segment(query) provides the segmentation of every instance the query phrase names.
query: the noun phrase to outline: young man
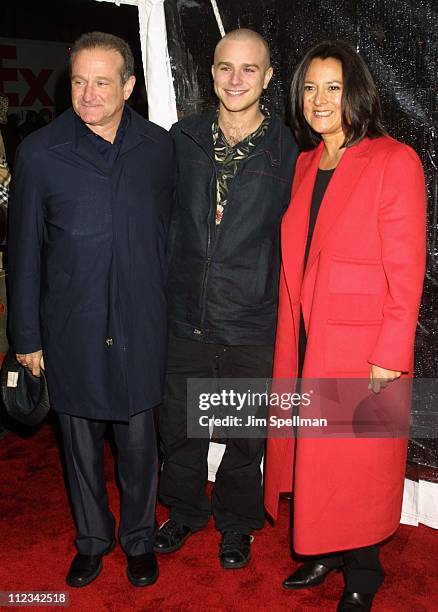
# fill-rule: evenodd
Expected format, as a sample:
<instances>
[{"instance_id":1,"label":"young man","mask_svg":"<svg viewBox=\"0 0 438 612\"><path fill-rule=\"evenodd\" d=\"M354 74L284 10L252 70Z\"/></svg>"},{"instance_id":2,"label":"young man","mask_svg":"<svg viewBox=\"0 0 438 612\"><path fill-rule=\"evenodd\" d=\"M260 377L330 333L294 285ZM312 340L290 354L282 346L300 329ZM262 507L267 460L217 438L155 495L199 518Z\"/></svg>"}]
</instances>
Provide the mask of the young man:
<instances>
[{"instance_id":1,"label":"young man","mask_svg":"<svg viewBox=\"0 0 438 612\"><path fill-rule=\"evenodd\" d=\"M212 71L215 91L219 101L218 111L184 119L173 126L171 132L175 141L179 174L176 207L172 222L169 289L170 336L165 397L159 419L164 456L160 487L160 499L170 507L170 519L159 530L154 551L165 553L177 550L191 534L203 528L213 512L217 528L222 534L220 561L224 568L241 568L250 560L251 531L262 527L264 520L260 464L265 441L258 439L229 439L217 474L211 504L206 494L208 439L188 438L186 428L186 386L188 378L265 378L271 375L276 316L279 263L279 229L281 218L289 202L290 188L297 151L292 135L279 119L260 107L260 97L273 75L267 43L257 32L241 29L229 33L217 44Z\"/></svg>"},{"instance_id":2,"label":"young man","mask_svg":"<svg viewBox=\"0 0 438 612\"><path fill-rule=\"evenodd\" d=\"M121 495L119 541L127 557L129 581L136 586L150 585L159 577L153 549L156 531L155 514L157 475L157 452L153 408L161 402L166 336L166 314L164 265L167 227L173 196L174 161L171 138L165 131L140 117L125 104L135 84L133 57L127 42L109 34L94 32L78 38L71 52L72 108L40 130L27 137L18 152L10 217L9 252L9 330L18 360L38 375L44 359L51 405L59 414L64 443L68 483L77 530L76 545L78 550L67 576L68 585L79 588L92 582L102 570L102 556L113 549L115 541L115 521L108 505L104 476L104 437L108 424L113 424Z\"/></svg>"}]
</instances>

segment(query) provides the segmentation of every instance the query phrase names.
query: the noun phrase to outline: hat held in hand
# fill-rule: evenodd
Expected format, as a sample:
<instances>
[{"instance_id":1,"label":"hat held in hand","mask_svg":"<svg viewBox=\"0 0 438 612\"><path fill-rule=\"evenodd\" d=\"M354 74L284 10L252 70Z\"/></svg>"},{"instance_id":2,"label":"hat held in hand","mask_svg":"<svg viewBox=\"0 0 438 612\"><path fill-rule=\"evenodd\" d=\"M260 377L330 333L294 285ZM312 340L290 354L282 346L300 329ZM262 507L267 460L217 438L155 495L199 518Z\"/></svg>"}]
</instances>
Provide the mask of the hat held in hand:
<instances>
[{"instance_id":1,"label":"hat held in hand","mask_svg":"<svg viewBox=\"0 0 438 612\"><path fill-rule=\"evenodd\" d=\"M50 408L46 381L44 373L41 369L41 376L34 376L28 368L23 367L16 359L15 354L10 347L5 357L2 365L0 374L2 398L6 411L11 418L27 426L34 426L39 425L46 416Z\"/></svg>"}]
</instances>

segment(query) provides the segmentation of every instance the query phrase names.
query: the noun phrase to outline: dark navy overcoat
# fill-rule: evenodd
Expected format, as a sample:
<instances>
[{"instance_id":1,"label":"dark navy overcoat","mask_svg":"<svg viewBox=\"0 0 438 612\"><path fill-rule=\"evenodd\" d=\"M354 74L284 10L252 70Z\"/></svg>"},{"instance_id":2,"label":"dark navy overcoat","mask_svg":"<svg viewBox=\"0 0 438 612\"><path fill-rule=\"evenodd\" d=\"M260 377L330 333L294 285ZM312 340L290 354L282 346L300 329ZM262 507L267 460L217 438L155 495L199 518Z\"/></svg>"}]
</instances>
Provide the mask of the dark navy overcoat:
<instances>
[{"instance_id":1,"label":"dark navy overcoat","mask_svg":"<svg viewBox=\"0 0 438 612\"><path fill-rule=\"evenodd\" d=\"M51 405L55 410L86 418L127 421L129 416L153 407L161 402L166 340L166 262L165 253L168 222L174 192L174 158L172 141L167 132L128 109L130 120L116 161L111 169L88 138L79 138L76 133L74 112L70 109L46 127L30 135L21 145L17 156L10 209L9 253L9 332L15 352L26 353L43 348Z\"/></svg>"}]
</instances>

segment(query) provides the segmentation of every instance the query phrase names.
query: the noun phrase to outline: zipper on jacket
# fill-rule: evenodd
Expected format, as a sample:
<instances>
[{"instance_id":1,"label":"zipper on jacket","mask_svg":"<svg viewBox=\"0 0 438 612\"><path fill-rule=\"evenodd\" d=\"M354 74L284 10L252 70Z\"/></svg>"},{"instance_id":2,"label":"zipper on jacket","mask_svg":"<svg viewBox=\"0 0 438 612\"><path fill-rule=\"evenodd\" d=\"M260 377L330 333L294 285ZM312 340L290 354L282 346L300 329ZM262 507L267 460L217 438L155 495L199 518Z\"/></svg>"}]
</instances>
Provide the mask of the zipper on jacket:
<instances>
[{"instance_id":1,"label":"zipper on jacket","mask_svg":"<svg viewBox=\"0 0 438 612\"><path fill-rule=\"evenodd\" d=\"M204 271L200 299L201 309L200 328L194 328L194 334L198 336L202 336L205 334L204 327L206 304L206 291L211 261L210 251L212 244L212 225L211 221L215 219L215 213L216 205L214 197L213 207L210 201L209 216L209 221L207 225L207 244L204 267ZM212 176L210 180L210 196L212 192L212 181L215 187L217 184L217 175L215 162L208 149L193 135L183 129L182 132L196 143L204 152L211 163L213 170Z\"/></svg>"},{"instance_id":2,"label":"zipper on jacket","mask_svg":"<svg viewBox=\"0 0 438 612\"><path fill-rule=\"evenodd\" d=\"M206 310L206 301L208 278L212 260L212 255L217 245L217 235L212 243L211 235L213 230L217 233L217 229L215 226L217 199L217 192L215 197L213 197L213 211L210 211L209 217L207 243L207 255L204 272L201 295L201 318L200 323L201 329L199 330L203 336L206 332L204 331ZM228 198L233 189L233 187L237 178L248 161L258 156L265 154L265 150L259 151L248 157L240 165L236 174L233 178L230 189L228 193ZM210 160L213 162L214 174L213 178L215 190L217 188L217 176L216 165L209 155ZM210 194L212 190L212 186L210 184Z\"/></svg>"},{"instance_id":3,"label":"zipper on jacket","mask_svg":"<svg viewBox=\"0 0 438 612\"><path fill-rule=\"evenodd\" d=\"M210 206L209 215L209 221L207 225L207 243L206 258L200 299L201 305L201 316L200 321L201 329L201 333L204 334L204 327L206 308L206 298L208 279L212 259L211 255L212 241L212 223L215 223L216 205L214 198L213 199L213 206ZM210 195L212 192L212 187L211 183L213 180L213 185L217 186L217 176L215 164L213 162L213 175L212 180L210 183Z\"/></svg>"},{"instance_id":4,"label":"zipper on jacket","mask_svg":"<svg viewBox=\"0 0 438 612\"><path fill-rule=\"evenodd\" d=\"M215 224L217 200L217 194L213 199L213 204L210 208L209 213L209 222L207 226L207 242L206 259L204 267L204 272L200 299L201 307L200 329L195 327L194 334L200 336L205 334L204 326L206 310L206 297L209 273L212 260L212 254L211 247L216 248L217 242L216 238L212 243L212 225L216 232ZM184 134L193 140L205 153L212 164L213 170L213 175L214 189L217 190L217 174L215 161L206 148L191 134L184 130L182 130ZM266 150L261 150L247 157L240 166L236 174L233 179L229 193L232 193L233 187L235 180L242 171L242 169L248 161L258 156L267 154ZM212 191L212 186L210 181L210 195ZM216 191L212 193L215 195Z\"/></svg>"}]
</instances>

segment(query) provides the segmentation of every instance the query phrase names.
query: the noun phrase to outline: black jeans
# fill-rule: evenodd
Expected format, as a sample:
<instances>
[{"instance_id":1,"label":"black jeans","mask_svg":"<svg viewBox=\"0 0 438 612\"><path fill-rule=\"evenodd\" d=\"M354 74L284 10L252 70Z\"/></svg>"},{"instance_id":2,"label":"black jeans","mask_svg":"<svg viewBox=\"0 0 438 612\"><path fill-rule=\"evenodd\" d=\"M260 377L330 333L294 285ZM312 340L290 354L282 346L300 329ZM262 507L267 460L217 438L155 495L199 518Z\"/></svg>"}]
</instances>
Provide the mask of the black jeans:
<instances>
[{"instance_id":1,"label":"black jeans","mask_svg":"<svg viewBox=\"0 0 438 612\"><path fill-rule=\"evenodd\" d=\"M209 439L187 438L187 405L186 390L188 378L269 378L272 372L273 346L228 346L203 343L171 336L169 343L168 362L164 400L159 415L159 427L164 458L159 490L159 495L162 502L170 507L170 518L195 530L203 528L213 513L218 531L235 531L246 534L263 526L264 520L262 481L260 465L264 450L264 439L228 439L224 455L216 475L211 503L206 493L208 474L207 458L209 446Z\"/></svg>"},{"instance_id":2,"label":"black jeans","mask_svg":"<svg viewBox=\"0 0 438 612\"><path fill-rule=\"evenodd\" d=\"M152 551L155 542L156 528L155 512L158 474L158 458L154 411L148 410L131 417L128 423L102 421L76 417L60 413L59 417L63 439L66 464L66 472L73 513L77 529L76 540L76 547L81 554L95 555L105 553L115 541L115 521L109 507L104 474L104 438L108 426L112 424L117 452L117 469L121 495L119 537L120 543L125 553L134 556Z\"/></svg>"}]
</instances>

